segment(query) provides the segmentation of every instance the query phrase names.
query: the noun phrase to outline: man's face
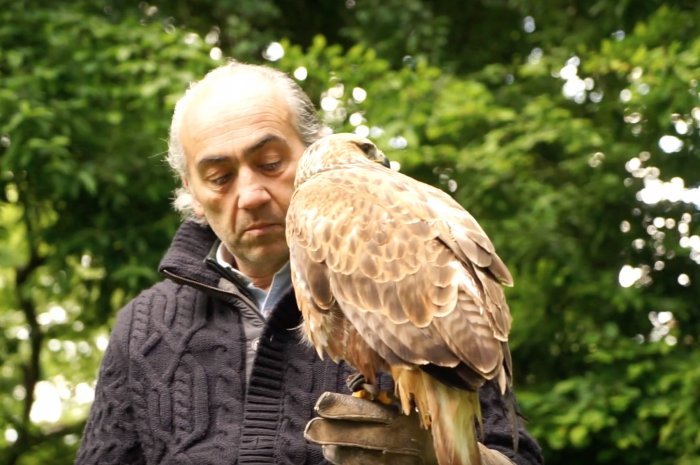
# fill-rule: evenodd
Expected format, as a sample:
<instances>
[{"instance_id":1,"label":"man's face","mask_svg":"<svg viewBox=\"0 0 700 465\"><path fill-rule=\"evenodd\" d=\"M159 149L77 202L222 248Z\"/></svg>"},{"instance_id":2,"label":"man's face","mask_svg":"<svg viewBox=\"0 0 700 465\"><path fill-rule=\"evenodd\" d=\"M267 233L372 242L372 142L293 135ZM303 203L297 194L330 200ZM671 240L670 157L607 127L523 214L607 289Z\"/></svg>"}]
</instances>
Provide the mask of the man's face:
<instances>
[{"instance_id":1,"label":"man's face","mask_svg":"<svg viewBox=\"0 0 700 465\"><path fill-rule=\"evenodd\" d=\"M204 216L213 230L236 260L240 270L251 278L270 275L278 270L288 259L288 250L285 240L285 218L293 190L293 184L297 163L305 148L292 123L292 116L286 102L267 81L254 76L236 76L234 82L201 83L184 115L181 136L181 141L186 153L187 176L184 182L194 199L195 213Z\"/></svg>"}]
</instances>

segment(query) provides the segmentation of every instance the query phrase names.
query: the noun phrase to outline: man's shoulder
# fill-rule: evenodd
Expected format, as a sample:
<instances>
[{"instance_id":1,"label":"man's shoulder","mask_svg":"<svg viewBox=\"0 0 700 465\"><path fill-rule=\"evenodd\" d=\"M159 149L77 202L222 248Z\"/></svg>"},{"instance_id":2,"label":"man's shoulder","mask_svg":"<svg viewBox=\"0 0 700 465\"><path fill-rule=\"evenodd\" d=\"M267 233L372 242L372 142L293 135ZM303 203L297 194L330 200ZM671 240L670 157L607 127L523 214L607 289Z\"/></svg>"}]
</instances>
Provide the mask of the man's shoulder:
<instances>
[{"instance_id":1,"label":"man's shoulder","mask_svg":"<svg viewBox=\"0 0 700 465\"><path fill-rule=\"evenodd\" d=\"M115 330L131 328L141 322L185 308L192 308L197 295L200 291L191 287L176 283L168 279L164 279L143 290L118 311Z\"/></svg>"},{"instance_id":2,"label":"man's shoulder","mask_svg":"<svg viewBox=\"0 0 700 465\"><path fill-rule=\"evenodd\" d=\"M139 292L132 300L128 302L126 306L120 310L120 313L129 312L137 312L140 310L146 310L155 306L167 306L169 301L182 295L194 294L198 292L196 289L176 283L168 279L164 279L157 282L151 286Z\"/></svg>"}]
</instances>

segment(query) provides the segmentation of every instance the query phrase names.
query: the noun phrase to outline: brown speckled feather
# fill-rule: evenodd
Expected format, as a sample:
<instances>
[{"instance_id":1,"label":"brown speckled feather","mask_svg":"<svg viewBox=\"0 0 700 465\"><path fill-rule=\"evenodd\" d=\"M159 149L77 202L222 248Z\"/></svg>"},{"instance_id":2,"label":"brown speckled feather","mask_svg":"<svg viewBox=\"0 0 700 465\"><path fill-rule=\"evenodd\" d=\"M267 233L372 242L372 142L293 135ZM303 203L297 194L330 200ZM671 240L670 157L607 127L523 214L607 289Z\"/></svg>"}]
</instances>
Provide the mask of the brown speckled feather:
<instances>
[{"instance_id":1,"label":"brown speckled feather","mask_svg":"<svg viewBox=\"0 0 700 465\"><path fill-rule=\"evenodd\" d=\"M475 219L443 191L381 166L372 159L384 156L368 141L352 135L333 135L309 147L300 161L295 191L287 216L287 241L289 245L293 284L304 319L303 330L320 355L347 361L372 381L376 371L390 371L394 377L407 380L396 388L406 409L412 397L422 410L436 409L442 400L431 397L443 388L431 388L431 394L422 392L436 381L429 376L401 375L422 366L433 365L451 370L474 390L485 380L496 378L504 391L511 380L507 342L512 319L501 286L512 285L511 275L495 251L493 245ZM454 463L474 463L474 451L467 451L469 458ZM430 422L430 412L422 412L426 424ZM442 454L454 458L456 452L452 450ZM442 441L446 431L440 430Z\"/></svg>"}]
</instances>

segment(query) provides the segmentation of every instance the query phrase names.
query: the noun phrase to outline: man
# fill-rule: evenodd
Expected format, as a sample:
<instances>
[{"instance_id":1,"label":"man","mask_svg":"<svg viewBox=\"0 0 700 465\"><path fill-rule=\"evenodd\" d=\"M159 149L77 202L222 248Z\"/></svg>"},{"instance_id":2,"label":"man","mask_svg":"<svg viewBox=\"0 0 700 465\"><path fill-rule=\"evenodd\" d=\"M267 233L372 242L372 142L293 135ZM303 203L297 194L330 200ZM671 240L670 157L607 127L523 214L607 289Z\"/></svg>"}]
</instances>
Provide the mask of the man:
<instances>
[{"instance_id":1,"label":"man","mask_svg":"<svg viewBox=\"0 0 700 465\"><path fill-rule=\"evenodd\" d=\"M176 107L172 121L168 161L183 182L174 204L186 216L159 268L166 278L141 294L120 311L101 367L95 398L76 463L81 464L323 464L322 448L304 438L304 428L314 415L314 406L321 396L320 413L327 418L308 430L308 437L325 446L323 450L334 462L351 464L380 451L365 463L422 463L431 451L424 433L416 428L416 418L397 415L382 407L377 415L373 403L334 393L349 393L346 383L350 368L319 359L311 348L301 342L297 328L301 320L290 283L284 221L292 193L296 165L305 147L321 136L324 131L306 94L283 73L264 67L232 63L216 69L188 91ZM482 391L484 424L482 442L522 464L542 463L537 443L520 427L517 453L513 449L511 428L498 391L487 385ZM484 463L510 463L503 454L483 447ZM336 416L356 419L348 434L338 437ZM373 421L387 422L383 435L368 435Z\"/></svg>"}]
</instances>

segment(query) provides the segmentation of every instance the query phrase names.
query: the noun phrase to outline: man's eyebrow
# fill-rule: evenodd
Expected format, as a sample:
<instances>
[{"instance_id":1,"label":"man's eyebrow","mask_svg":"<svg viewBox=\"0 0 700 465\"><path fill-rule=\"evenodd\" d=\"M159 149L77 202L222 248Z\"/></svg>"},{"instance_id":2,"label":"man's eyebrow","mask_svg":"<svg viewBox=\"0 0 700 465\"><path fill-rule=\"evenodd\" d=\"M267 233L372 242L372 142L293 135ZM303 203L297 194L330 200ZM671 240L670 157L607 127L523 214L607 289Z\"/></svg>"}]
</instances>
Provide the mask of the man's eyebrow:
<instances>
[{"instance_id":1,"label":"man's eyebrow","mask_svg":"<svg viewBox=\"0 0 700 465\"><path fill-rule=\"evenodd\" d=\"M211 156L206 156L197 162L197 168L201 170L209 166L214 165L227 163L230 158L222 155L209 155Z\"/></svg>"},{"instance_id":2,"label":"man's eyebrow","mask_svg":"<svg viewBox=\"0 0 700 465\"><path fill-rule=\"evenodd\" d=\"M248 157L252 156L270 143L278 143L287 144L285 140L281 137L273 134L269 134L262 137L257 141L243 150L244 157ZM197 169L204 169L209 166L226 163L230 162L230 157L223 155L208 155L200 159L197 163Z\"/></svg>"}]
</instances>

